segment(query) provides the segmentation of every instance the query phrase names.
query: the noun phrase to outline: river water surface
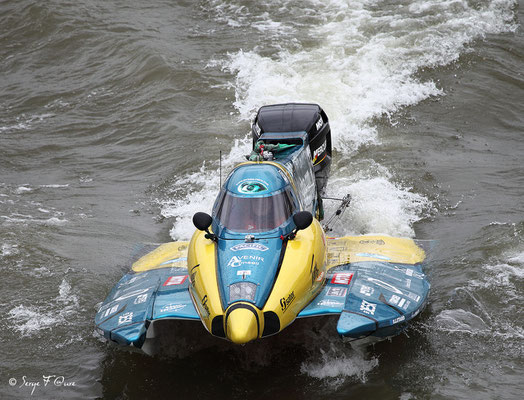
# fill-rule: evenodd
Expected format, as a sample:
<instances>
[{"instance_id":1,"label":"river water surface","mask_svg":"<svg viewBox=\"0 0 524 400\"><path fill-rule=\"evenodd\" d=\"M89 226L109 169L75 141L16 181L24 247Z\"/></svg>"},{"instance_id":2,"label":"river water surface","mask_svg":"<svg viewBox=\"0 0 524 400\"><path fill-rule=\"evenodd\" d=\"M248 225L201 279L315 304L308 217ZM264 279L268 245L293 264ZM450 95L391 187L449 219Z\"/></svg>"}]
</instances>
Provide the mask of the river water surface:
<instances>
[{"instance_id":1,"label":"river water surface","mask_svg":"<svg viewBox=\"0 0 524 400\"><path fill-rule=\"evenodd\" d=\"M4 0L0 2L0 232L0 398L211 399L472 399L520 399L524 390L524 46L522 1L506 0L276 0L128 1ZM298 322L275 337L245 346L232 346L193 329L185 336L198 337L190 346L184 337L171 337L161 358L122 350L101 340L94 332L94 315L101 302L146 245L191 237L193 212L209 211L219 188L218 157L222 150L224 174L249 151L250 121L261 105L294 101L318 102L330 116L335 150L328 195L352 194L353 201L335 235L379 233L435 241L429 271L432 287L428 307L402 335L368 348L341 342L330 320L311 325ZM336 205L327 203L327 216Z\"/></svg>"}]
</instances>

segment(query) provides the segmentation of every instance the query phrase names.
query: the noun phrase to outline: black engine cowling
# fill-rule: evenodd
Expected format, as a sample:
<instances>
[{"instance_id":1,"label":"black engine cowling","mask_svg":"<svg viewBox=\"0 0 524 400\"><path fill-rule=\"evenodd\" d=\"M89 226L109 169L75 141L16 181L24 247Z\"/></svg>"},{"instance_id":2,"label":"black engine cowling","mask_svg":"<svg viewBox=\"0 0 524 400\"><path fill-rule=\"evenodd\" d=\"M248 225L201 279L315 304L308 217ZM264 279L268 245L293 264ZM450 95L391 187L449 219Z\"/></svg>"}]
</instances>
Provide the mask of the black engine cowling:
<instances>
[{"instance_id":1,"label":"black engine cowling","mask_svg":"<svg viewBox=\"0 0 524 400\"><path fill-rule=\"evenodd\" d=\"M269 105L260 108L252 125L252 129L253 145L258 140L263 133L270 132L272 133L307 132L310 150L316 178L319 194L322 194L329 175L332 151L331 135L328 117L319 105L315 104L299 103L289 103L285 104Z\"/></svg>"}]
</instances>

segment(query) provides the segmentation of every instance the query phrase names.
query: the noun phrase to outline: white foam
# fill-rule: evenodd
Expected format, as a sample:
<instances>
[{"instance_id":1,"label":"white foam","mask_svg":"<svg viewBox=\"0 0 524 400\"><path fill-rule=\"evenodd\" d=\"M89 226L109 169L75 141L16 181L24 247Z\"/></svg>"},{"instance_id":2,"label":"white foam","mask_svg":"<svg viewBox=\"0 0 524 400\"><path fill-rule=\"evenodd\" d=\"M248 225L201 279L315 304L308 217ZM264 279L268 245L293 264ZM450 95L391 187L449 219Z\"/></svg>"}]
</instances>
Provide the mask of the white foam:
<instances>
[{"instance_id":1,"label":"white foam","mask_svg":"<svg viewBox=\"0 0 524 400\"><path fill-rule=\"evenodd\" d=\"M437 315L436 318L437 327L442 330L450 332L460 332L472 334L487 333L490 329L484 320L480 317L468 311L461 309L455 309L453 310L444 310Z\"/></svg>"},{"instance_id":2,"label":"white foam","mask_svg":"<svg viewBox=\"0 0 524 400\"><path fill-rule=\"evenodd\" d=\"M47 184L45 185L40 185L40 187L45 188L65 188L69 187L69 184Z\"/></svg>"},{"instance_id":3,"label":"white foam","mask_svg":"<svg viewBox=\"0 0 524 400\"><path fill-rule=\"evenodd\" d=\"M59 293L57 297L49 302L48 306L35 306L17 305L8 312L8 318L11 322L11 328L23 336L31 336L43 330L46 330L58 325L66 325L70 323L68 319L78 312L78 297L72 293L70 285L64 278L59 287Z\"/></svg>"},{"instance_id":4,"label":"white foam","mask_svg":"<svg viewBox=\"0 0 524 400\"><path fill-rule=\"evenodd\" d=\"M218 20L237 28L262 30L273 38L270 55L268 46L234 51L224 59L209 61L208 67L220 66L234 76L230 86L235 92L234 105L242 122L249 122L259 107L266 104L290 102L315 102L322 106L330 118L334 146L343 156L334 159L328 192L337 184L339 195L351 193L354 201L345 216L342 233L384 233L392 235L414 236L413 224L427 215L433 204L422 195L414 192L409 186L396 182L394 172L381 173L371 176L359 176L357 172L341 169L339 160L351 156L363 145L380 145L376 127L376 118L386 116L391 120L393 114L403 108L444 93L435 81L419 77L422 70L454 63L467 49L469 43L488 34L515 30L514 0L496 0L485 4L451 0L415 0L407 7L395 4L380 6L366 0L306 0L298 8L292 0L262 1L253 10L241 0L226 2L212 0L207 4ZM162 201L162 215L176 218L170 235L175 239L188 238L194 229L189 218L197 211L209 211L218 192L216 166L209 168L204 164L201 171L184 176L177 185L190 185L190 194L175 190L174 199ZM245 141L232 150L231 155L250 152ZM293 18L284 16L289 10L293 10ZM279 35L280 41L274 41L275 35Z\"/></svg>"},{"instance_id":5,"label":"white foam","mask_svg":"<svg viewBox=\"0 0 524 400\"><path fill-rule=\"evenodd\" d=\"M18 246L19 245L13 244L3 243L1 248L0 251L0 256L2 256L2 257L15 255L19 253Z\"/></svg>"},{"instance_id":6,"label":"white foam","mask_svg":"<svg viewBox=\"0 0 524 400\"><path fill-rule=\"evenodd\" d=\"M374 357L369 359L362 353L358 351L345 351L339 346L332 345L328 351L321 350L321 356L320 360L316 359L312 361L302 363L300 368L301 372L315 378L323 380L337 378L343 378L340 380L336 379L330 382L336 386L346 378L351 377L356 378L365 383L367 378L367 374L376 367L379 363L378 359Z\"/></svg>"},{"instance_id":7,"label":"white foam","mask_svg":"<svg viewBox=\"0 0 524 400\"><path fill-rule=\"evenodd\" d=\"M15 192L19 194L21 194L27 192L31 192L33 189L25 185L17 188Z\"/></svg>"}]
</instances>

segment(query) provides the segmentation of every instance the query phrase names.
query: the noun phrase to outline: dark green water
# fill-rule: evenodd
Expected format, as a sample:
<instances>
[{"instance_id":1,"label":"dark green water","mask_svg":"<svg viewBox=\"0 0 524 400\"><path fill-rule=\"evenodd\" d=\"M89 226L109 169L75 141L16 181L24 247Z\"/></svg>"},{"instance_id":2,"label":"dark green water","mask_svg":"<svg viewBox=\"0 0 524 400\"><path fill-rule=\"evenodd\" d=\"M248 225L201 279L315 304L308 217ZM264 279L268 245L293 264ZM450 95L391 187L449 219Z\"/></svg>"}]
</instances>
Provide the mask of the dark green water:
<instances>
[{"instance_id":1,"label":"dark green water","mask_svg":"<svg viewBox=\"0 0 524 400\"><path fill-rule=\"evenodd\" d=\"M524 47L522 2L504 1L289 1L210 0L142 3L131 1L0 1L0 167L0 394L0 398L215 399L317 398L444 399L520 399L524 386L524 317L522 309L524 294ZM429 273L432 285L429 307L404 334L367 348L354 348L338 339L333 321L298 322L274 338L237 348L190 328L185 336L166 339L164 357L154 358L113 347L95 336L93 318L98 306L144 244L189 238L193 229L189 218L197 211L209 211L218 189L218 152L222 150L225 171L248 152L249 122L258 106L287 101L318 102L330 116L336 150L328 192L332 195L352 194L353 202L336 234L378 233L437 241ZM46 387L42 375L64 377L64 383L51 381Z\"/></svg>"}]
</instances>

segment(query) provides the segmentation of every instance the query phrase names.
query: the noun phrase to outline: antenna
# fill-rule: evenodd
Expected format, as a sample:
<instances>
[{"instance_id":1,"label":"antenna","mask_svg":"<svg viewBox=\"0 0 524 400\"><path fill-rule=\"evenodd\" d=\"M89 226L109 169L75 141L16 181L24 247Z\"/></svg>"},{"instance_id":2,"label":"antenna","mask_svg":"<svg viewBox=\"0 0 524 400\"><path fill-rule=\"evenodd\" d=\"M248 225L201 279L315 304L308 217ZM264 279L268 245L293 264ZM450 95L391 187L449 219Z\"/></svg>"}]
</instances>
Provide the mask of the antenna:
<instances>
[{"instance_id":1,"label":"antenna","mask_svg":"<svg viewBox=\"0 0 524 400\"><path fill-rule=\"evenodd\" d=\"M222 156L222 152L220 149L219 154L219 174L220 178L219 179L220 183L219 188L223 187L222 186L222 175L221 177L222 169L222 165L221 160Z\"/></svg>"}]
</instances>

